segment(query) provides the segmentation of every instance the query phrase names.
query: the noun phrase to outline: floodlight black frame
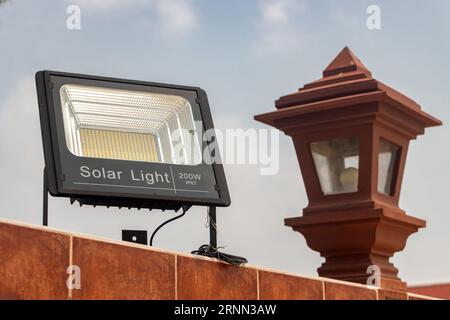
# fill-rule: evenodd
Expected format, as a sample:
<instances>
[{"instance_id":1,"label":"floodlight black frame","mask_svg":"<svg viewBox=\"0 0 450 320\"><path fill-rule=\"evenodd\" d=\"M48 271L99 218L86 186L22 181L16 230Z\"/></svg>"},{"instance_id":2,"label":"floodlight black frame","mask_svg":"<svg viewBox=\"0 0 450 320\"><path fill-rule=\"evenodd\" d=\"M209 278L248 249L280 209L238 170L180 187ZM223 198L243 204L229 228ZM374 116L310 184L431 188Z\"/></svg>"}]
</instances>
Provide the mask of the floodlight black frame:
<instances>
[{"instance_id":1,"label":"floodlight black frame","mask_svg":"<svg viewBox=\"0 0 450 320\"><path fill-rule=\"evenodd\" d=\"M62 132L57 125L61 128L63 119L57 117L55 101L59 101L60 105L59 88L65 84L85 84L91 86L97 84L101 87L122 89L140 91L152 92L152 88L158 92L164 89L167 94L190 92L189 96L195 96L195 100L188 99L192 107L197 104L204 130L215 130L206 93L203 89L196 87L123 79L44 70L36 73L36 84L39 108L45 164L44 179L47 179L48 190L51 195L57 197L69 197L72 203L77 200L80 204L106 206L171 210L177 211L183 206L199 205L204 206L229 206L231 201L223 167L218 153L214 155L218 161L212 164L205 163L202 156L202 163L197 166L199 171L211 167L215 182L215 186L209 186L217 192L217 196L211 197L192 196L187 192L183 195L163 195L153 191L147 194L135 193L129 191L123 192L118 188L110 195L106 189L101 192L89 190L85 192L81 187L76 190L67 190L63 184L66 178L66 173L61 170L62 161L60 156L61 148L65 148L69 152L67 145L61 146L60 141ZM100 165L106 161L119 164L125 168L129 165L136 164L150 168L165 166L192 168L197 167L189 165L123 160L118 160L83 157L79 157ZM202 152L209 144L201 139ZM59 95L55 97L55 85Z\"/></svg>"}]
</instances>

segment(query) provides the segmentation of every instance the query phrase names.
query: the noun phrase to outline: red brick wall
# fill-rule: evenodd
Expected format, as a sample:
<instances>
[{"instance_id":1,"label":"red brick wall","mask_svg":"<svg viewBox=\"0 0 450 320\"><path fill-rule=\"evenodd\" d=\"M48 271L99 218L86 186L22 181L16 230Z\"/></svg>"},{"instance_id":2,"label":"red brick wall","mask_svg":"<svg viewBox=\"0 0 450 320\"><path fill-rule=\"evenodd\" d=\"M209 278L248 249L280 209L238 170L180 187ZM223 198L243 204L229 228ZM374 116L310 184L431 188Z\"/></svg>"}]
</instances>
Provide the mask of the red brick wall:
<instances>
[{"instance_id":1,"label":"red brick wall","mask_svg":"<svg viewBox=\"0 0 450 320\"><path fill-rule=\"evenodd\" d=\"M31 226L0 220L0 299L265 299L307 299L311 300L338 299L427 299L424 297L405 293L382 290L355 284L316 277L306 277L248 266L244 267L235 267L206 258L155 249L145 246L126 243L101 240L36 226ZM81 271L81 289L68 289L66 283L68 276L66 270L69 265L78 265Z\"/></svg>"},{"instance_id":2,"label":"red brick wall","mask_svg":"<svg viewBox=\"0 0 450 320\"><path fill-rule=\"evenodd\" d=\"M441 284L434 284L418 286L412 286L408 288L409 291L413 293L430 296L435 297L442 299L450 299L450 283Z\"/></svg>"}]
</instances>

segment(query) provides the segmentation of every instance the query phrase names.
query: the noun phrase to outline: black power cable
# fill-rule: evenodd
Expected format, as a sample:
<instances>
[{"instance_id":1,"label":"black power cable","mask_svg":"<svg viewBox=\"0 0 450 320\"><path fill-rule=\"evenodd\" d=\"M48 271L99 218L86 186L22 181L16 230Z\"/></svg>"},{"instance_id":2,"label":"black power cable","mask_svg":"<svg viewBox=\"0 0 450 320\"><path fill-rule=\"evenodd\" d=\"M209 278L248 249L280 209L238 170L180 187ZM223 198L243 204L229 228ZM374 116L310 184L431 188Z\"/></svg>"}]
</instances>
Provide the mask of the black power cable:
<instances>
[{"instance_id":1,"label":"black power cable","mask_svg":"<svg viewBox=\"0 0 450 320\"><path fill-rule=\"evenodd\" d=\"M215 207L209 207L208 214L208 221L207 226L209 223L209 228L211 228L210 235L210 244L201 245L200 248L191 252L192 254L204 256L218 259L227 263L238 266L244 264L248 262L246 258L241 257L228 254L218 251L217 244L217 233L216 216L216 212Z\"/></svg>"},{"instance_id":2,"label":"black power cable","mask_svg":"<svg viewBox=\"0 0 450 320\"><path fill-rule=\"evenodd\" d=\"M215 248L208 244L206 244L201 246L198 250L195 250L190 253L194 254L204 256L212 258L216 258L227 263L238 266L242 264L244 264L248 262L246 258L241 257L228 254L220 252Z\"/></svg>"},{"instance_id":3,"label":"black power cable","mask_svg":"<svg viewBox=\"0 0 450 320\"><path fill-rule=\"evenodd\" d=\"M201 246L198 250L191 251L192 254L204 256L218 259L227 263L238 266L239 265L244 264L248 262L246 258L241 257L223 253L219 251L210 244L206 244ZM152 246L154 237L157 232L163 227L167 224L180 218L185 215L190 206L183 206L182 209L183 210L181 214L170 219L166 221L156 228L152 234L150 240L150 246ZM212 227L217 231L216 226L213 222Z\"/></svg>"},{"instance_id":4,"label":"black power cable","mask_svg":"<svg viewBox=\"0 0 450 320\"><path fill-rule=\"evenodd\" d=\"M166 221L156 228L154 232L153 232L151 236L149 245L152 246L153 242L153 239L155 235L161 228L167 224L184 216L189 207L182 206L182 212L181 214L170 219Z\"/></svg>"}]
</instances>

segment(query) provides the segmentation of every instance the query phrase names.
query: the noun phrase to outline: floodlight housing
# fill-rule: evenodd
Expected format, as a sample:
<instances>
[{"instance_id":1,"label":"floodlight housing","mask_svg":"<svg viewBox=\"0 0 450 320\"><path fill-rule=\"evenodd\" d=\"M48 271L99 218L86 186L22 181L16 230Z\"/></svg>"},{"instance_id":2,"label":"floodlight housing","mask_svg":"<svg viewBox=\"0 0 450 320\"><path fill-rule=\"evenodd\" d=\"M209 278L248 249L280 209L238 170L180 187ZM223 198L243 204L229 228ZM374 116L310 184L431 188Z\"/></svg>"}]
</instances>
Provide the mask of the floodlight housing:
<instances>
[{"instance_id":1,"label":"floodlight housing","mask_svg":"<svg viewBox=\"0 0 450 320\"><path fill-rule=\"evenodd\" d=\"M45 163L50 194L59 197L68 197L83 204L124 207L168 209L178 210L183 205L229 206L230 198L223 169L218 151L214 149L214 163L206 162L203 156L210 152L208 142L203 140L203 131L214 129L206 92L200 88L49 71L36 72L36 83L39 106Z\"/></svg>"}]
</instances>

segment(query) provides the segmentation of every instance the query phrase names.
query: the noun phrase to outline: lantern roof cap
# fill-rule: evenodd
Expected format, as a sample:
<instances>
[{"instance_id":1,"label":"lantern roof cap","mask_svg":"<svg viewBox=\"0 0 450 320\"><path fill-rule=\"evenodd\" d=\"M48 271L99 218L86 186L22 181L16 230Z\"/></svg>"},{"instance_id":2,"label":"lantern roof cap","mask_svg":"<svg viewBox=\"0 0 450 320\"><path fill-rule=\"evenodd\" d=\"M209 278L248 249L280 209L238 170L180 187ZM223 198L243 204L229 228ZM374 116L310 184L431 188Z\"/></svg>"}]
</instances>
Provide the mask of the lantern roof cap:
<instances>
[{"instance_id":1,"label":"lantern roof cap","mask_svg":"<svg viewBox=\"0 0 450 320\"><path fill-rule=\"evenodd\" d=\"M274 103L278 110L257 116L254 119L273 126L278 120L334 109L340 109L356 105L361 105L373 102L382 102L390 107L417 119L423 127L442 125L441 121L421 110L421 106L405 95L396 90L373 78L371 73L360 59L346 46L323 71L323 77L315 81L306 84L295 92L281 97Z\"/></svg>"},{"instance_id":2,"label":"lantern roof cap","mask_svg":"<svg viewBox=\"0 0 450 320\"><path fill-rule=\"evenodd\" d=\"M327 77L355 71L358 71L363 73L370 77L372 73L368 69L354 53L346 46L341 51L334 59L326 68L323 72L323 76Z\"/></svg>"}]
</instances>

